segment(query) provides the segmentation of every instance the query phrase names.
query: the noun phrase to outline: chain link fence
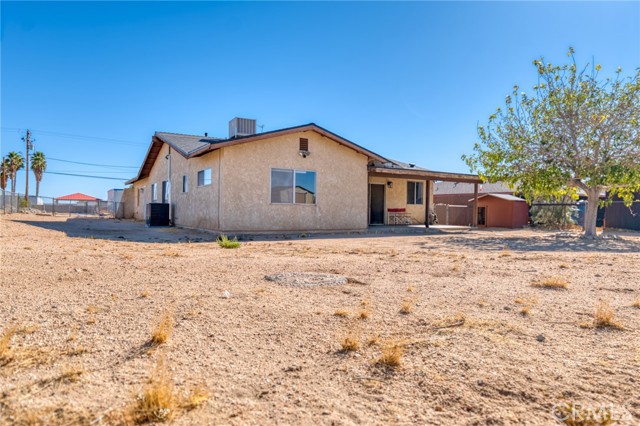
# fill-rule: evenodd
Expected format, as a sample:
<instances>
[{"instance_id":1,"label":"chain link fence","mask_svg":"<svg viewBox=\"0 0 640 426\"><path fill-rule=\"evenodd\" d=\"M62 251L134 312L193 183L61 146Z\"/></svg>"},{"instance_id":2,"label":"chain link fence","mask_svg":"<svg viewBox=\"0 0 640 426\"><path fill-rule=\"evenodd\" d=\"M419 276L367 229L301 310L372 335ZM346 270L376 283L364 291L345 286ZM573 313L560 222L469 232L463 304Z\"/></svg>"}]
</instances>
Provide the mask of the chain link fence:
<instances>
[{"instance_id":1,"label":"chain link fence","mask_svg":"<svg viewBox=\"0 0 640 426\"><path fill-rule=\"evenodd\" d=\"M45 214L57 216L86 216L110 218L116 218L123 217L124 207L124 203L98 200L94 201L55 200L55 198L42 196L29 196L29 200L28 204L24 194L2 191L0 197L0 214L27 213Z\"/></svg>"}]
</instances>

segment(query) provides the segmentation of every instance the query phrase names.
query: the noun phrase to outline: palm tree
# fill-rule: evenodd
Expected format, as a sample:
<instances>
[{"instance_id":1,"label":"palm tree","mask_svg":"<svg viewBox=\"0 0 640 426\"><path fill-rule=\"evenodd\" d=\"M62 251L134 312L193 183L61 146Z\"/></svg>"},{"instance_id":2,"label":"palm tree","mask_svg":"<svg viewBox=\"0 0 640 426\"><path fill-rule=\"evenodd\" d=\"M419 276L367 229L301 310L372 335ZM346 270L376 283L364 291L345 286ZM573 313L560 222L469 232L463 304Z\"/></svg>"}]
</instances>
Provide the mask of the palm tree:
<instances>
[{"instance_id":1,"label":"palm tree","mask_svg":"<svg viewBox=\"0 0 640 426\"><path fill-rule=\"evenodd\" d=\"M36 199L39 194L39 185L42 179L44 173L46 169L47 165L46 159L44 153L39 151L35 151L31 158L31 167L36 179Z\"/></svg>"},{"instance_id":2,"label":"palm tree","mask_svg":"<svg viewBox=\"0 0 640 426\"><path fill-rule=\"evenodd\" d=\"M11 192L15 194L16 181L16 177L17 171L24 167L24 157L19 153L13 151L8 153L7 159L8 163L8 170L9 174L8 176L11 181Z\"/></svg>"},{"instance_id":3,"label":"palm tree","mask_svg":"<svg viewBox=\"0 0 640 426\"><path fill-rule=\"evenodd\" d=\"M6 160L3 156L2 159L0 163L0 188L1 188L3 192L6 188L7 182L8 164L8 160Z\"/></svg>"}]
</instances>

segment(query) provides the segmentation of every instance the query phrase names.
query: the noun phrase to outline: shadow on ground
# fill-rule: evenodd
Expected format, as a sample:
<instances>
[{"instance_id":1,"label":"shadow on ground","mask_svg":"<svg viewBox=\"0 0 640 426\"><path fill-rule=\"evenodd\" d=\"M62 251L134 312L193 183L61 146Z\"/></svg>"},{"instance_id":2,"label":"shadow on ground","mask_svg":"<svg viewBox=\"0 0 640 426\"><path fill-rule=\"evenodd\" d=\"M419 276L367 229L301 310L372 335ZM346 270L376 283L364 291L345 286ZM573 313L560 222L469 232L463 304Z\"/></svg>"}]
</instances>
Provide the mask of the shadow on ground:
<instances>
[{"instance_id":1,"label":"shadow on ground","mask_svg":"<svg viewBox=\"0 0 640 426\"><path fill-rule=\"evenodd\" d=\"M119 241L126 241L152 243L203 242L213 242L216 238L215 234L202 231L177 228L148 228L143 223L129 220L122 220L91 218L70 218L65 221L25 220L17 219L16 222L51 230L63 232L69 237L78 238L89 238Z\"/></svg>"},{"instance_id":2,"label":"shadow on ground","mask_svg":"<svg viewBox=\"0 0 640 426\"><path fill-rule=\"evenodd\" d=\"M605 238L591 239L580 238L578 235L559 232L542 232L527 236L517 235L508 235L510 231L482 231L482 234L477 234L472 238L462 236L442 234L433 236L434 239L444 238L446 243L454 247L463 247L471 250L500 252L504 250L531 252L535 251L550 252L558 251L581 252L627 253L640 253L640 240L636 238L627 238L623 237L611 238L608 234ZM427 241L422 243L415 243L425 249L430 249L430 243Z\"/></svg>"}]
</instances>

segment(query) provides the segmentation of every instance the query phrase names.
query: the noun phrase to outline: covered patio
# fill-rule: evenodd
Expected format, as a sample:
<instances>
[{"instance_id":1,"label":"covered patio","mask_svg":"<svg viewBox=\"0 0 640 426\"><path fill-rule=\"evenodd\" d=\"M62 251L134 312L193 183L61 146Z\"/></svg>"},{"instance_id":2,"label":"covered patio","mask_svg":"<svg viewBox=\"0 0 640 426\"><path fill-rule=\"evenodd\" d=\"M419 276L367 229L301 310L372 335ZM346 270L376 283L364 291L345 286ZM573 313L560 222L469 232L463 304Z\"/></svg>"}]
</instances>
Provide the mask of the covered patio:
<instances>
[{"instance_id":1,"label":"covered patio","mask_svg":"<svg viewBox=\"0 0 640 426\"><path fill-rule=\"evenodd\" d=\"M370 226L403 226L428 228L435 223L435 215L433 207L433 181L440 181L474 183L473 214L472 226L476 227L478 223L478 185L484 182L477 175L432 171L419 167L412 163L405 163L395 161L385 163L371 162L368 169L368 203L369 207L368 222Z\"/></svg>"}]
</instances>

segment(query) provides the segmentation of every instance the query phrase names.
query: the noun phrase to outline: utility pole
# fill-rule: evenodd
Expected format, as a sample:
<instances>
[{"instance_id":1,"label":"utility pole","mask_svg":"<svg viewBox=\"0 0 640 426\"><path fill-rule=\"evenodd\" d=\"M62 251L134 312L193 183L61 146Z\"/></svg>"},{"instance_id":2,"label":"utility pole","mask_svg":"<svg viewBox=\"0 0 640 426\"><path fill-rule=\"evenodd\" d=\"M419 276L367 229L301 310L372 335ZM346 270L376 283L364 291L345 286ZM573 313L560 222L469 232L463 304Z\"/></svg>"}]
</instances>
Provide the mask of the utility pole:
<instances>
[{"instance_id":1,"label":"utility pole","mask_svg":"<svg viewBox=\"0 0 640 426\"><path fill-rule=\"evenodd\" d=\"M34 148L31 139L31 132L27 128L26 135L23 139L26 143L26 165L25 163L26 171L25 197L26 204L26 208L29 209L29 185L28 187L29 181L29 150Z\"/></svg>"}]
</instances>

